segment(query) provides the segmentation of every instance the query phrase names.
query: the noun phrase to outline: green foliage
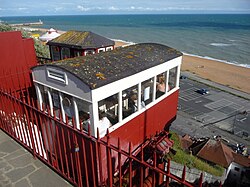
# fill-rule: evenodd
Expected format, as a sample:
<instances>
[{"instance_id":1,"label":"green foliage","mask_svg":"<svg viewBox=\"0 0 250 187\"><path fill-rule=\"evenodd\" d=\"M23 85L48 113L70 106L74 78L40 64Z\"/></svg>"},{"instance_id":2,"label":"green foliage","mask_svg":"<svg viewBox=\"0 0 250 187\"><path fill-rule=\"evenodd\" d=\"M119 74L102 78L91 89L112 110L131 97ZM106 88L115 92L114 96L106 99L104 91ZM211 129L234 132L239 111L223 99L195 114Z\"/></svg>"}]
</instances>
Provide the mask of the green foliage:
<instances>
[{"instance_id":1,"label":"green foliage","mask_svg":"<svg viewBox=\"0 0 250 187\"><path fill-rule=\"evenodd\" d=\"M182 150L180 140L178 134L171 132L172 135L171 138L174 142L174 146L173 147L176 152L176 153L172 158L172 160L183 165L185 165L190 168L195 168L209 173L216 176L222 176L223 172L224 172L224 168L220 166L216 165L217 166L212 166L207 163L204 161L194 156L187 153Z\"/></svg>"},{"instance_id":2,"label":"green foliage","mask_svg":"<svg viewBox=\"0 0 250 187\"><path fill-rule=\"evenodd\" d=\"M34 40L34 45L36 53L36 56L42 57L49 58L49 48L44 44L40 41L36 39L32 39ZM0 32L15 31L16 31L16 29L7 24L0 24ZM21 29L20 29L23 38L32 38L31 34Z\"/></svg>"},{"instance_id":3,"label":"green foliage","mask_svg":"<svg viewBox=\"0 0 250 187\"><path fill-rule=\"evenodd\" d=\"M0 22L0 32L14 31L14 29L10 26L6 24L1 24Z\"/></svg>"}]
</instances>

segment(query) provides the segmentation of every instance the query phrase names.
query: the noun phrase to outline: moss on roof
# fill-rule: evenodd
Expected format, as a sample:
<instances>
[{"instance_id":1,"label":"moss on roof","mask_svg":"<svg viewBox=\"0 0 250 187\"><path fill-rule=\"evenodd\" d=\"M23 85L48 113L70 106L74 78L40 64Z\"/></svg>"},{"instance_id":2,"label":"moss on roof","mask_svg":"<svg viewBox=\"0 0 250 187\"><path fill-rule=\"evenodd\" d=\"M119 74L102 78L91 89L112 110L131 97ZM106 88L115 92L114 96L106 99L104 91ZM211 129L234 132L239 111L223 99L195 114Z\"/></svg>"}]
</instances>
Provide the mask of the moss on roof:
<instances>
[{"instance_id":1,"label":"moss on roof","mask_svg":"<svg viewBox=\"0 0 250 187\"><path fill-rule=\"evenodd\" d=\"M132 75L152 67L163 63L177 57L182 56L182 53L172 48L159 44L153 44L147 43L145 44L139 44L117 49L110 51L93 55L86 56L67 59L47 64L47 66L55 66L60 67L72 73L79 78L92 89L94 89L118 80Z\"/></svg>"},{"instance_id":2,"label":"moss on roof","mask_svg":"<svg viewBox=\"0 0 250 187\"><path fill-rule=\"evenodd\" d=\"M87 31L67 31L67 32L52 40L47 43L48 45L67 46L85 49L88 48L97 48L109 46L113 46L115 43L115 42L111 40L97 34Z\"/></svg>"}]
</instances>

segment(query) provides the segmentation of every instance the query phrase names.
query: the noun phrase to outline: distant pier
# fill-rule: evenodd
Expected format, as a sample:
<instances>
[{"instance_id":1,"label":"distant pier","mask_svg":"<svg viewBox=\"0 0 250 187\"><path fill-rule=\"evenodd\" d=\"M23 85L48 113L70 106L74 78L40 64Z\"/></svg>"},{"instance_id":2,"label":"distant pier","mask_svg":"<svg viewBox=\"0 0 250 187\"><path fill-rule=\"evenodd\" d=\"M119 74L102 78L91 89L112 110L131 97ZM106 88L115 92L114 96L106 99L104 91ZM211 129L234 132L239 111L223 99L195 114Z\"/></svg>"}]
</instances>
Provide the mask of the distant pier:
<instances>
[{"instance_id":1,"label":"distant pier","mask_svg":"<svg viewBox=\"0 0 250 187\"><path fill-rule=\"evenodd\" d=\"M40 20L37 22L25 23L11 24L9 25L14 26L28 26L37 25L41 25L44 23Z\"/></svg>"}]
</instances>

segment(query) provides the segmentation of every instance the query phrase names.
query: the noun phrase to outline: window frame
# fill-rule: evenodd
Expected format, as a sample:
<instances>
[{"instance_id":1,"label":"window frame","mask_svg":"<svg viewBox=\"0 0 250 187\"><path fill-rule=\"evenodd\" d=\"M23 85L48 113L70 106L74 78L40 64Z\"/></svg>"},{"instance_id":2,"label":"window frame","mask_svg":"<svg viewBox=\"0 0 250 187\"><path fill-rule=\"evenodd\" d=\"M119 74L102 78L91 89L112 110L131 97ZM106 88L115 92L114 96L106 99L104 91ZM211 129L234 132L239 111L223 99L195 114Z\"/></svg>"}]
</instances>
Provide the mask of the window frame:
<instances>
[{"instance_id":1,"label":"window frame","mask_svg":"<svg viewBox=\"0 0 250 187\"><path fill-rule=\"evenodd\" d=\"M50 80L52 80L62 83L66 85L68 85L68 78L66 72L62 72L55 69L50 68L46 68L47 76Z\"/></svg>"}]
</instances>

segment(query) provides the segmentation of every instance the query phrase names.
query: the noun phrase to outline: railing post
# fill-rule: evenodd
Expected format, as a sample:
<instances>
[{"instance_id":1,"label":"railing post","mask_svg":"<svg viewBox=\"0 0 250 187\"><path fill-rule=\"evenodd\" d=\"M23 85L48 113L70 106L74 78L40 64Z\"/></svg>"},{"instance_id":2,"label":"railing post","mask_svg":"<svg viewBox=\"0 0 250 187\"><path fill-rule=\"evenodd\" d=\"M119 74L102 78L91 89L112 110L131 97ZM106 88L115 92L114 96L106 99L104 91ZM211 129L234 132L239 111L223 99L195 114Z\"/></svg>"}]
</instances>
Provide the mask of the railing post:
<instances>
[{"instance_id":1,"label":"railing post","mask_svg":"<svg viewBox=\"0 0 250 187\"><path fill-rule=\"evenodd\" d=\"M129 142L129 187L132 187L132 159L131 156L132 158L131 142Z\"/></svg>"},{"instance_id":2,"label":"railing post","mask_svg":"<svg viewBox=\"0 0 250 187\"><path fill-rule=\"evenodd\" d=\"M201 187L202 187L203 181L203 172L202 172L199 179L199 183L198 186Z\"/></svg>"},{"instance_id":3,"label":"railing post","mask_svg":"<svg viewBox=\"0 0 250 187\"><path fill-rule=\"evenodd\" d=\"M166 183L166 187L170 186L169 185L169 184L170 180L169 182L170 176L169 178L170 174L170 159L168 159L167 170Z\"/></svg>"},{"instance_id":4,"label":"railing post","mask_svg":"<svg viewBox=\"0 0 250 187\"><path fill-rule=\"evenodd\" d=\"M144 179L144 169L142 165L140 165L140 187L143 187ZM144 150L142 145L141 148L141 162L144 162Z\"/></svg>"},{"instance_id":5,"label":"railing post","mask_svg":"<svg viewBox=\"0 0 250 187\"><path fill-rule=\"evenodd\" d=\"M119 186L122 187L122 174L121 159L121 149L120 142L120 138L118 138L118 161L119 175Z\"/></svg>"},{"instance_id":6,"label":"railing post","mask_svg":"<svg viewBox=\"0 0 250 187\"><path fill-rule=\"evenodd\" d=\"M186 166L184 164L182 175L182 181L185 182L186 170Z\"/></svg>"},{"instance_id":7,"label":"railing post","mask_svg":"<svg viewBox=\"0 0 250 187\"><path fill-rule=\"evenodd\" d=\"M109 132L107 128L107 149L106 147L107 154L106 152L107 158L107 164L108 174L108 178L109 184L107 184L111 187L113 186L113 182L112 178L113 180L112 171L112 165L111 154L110 143Z\"/></svg>"}]
</instances>

